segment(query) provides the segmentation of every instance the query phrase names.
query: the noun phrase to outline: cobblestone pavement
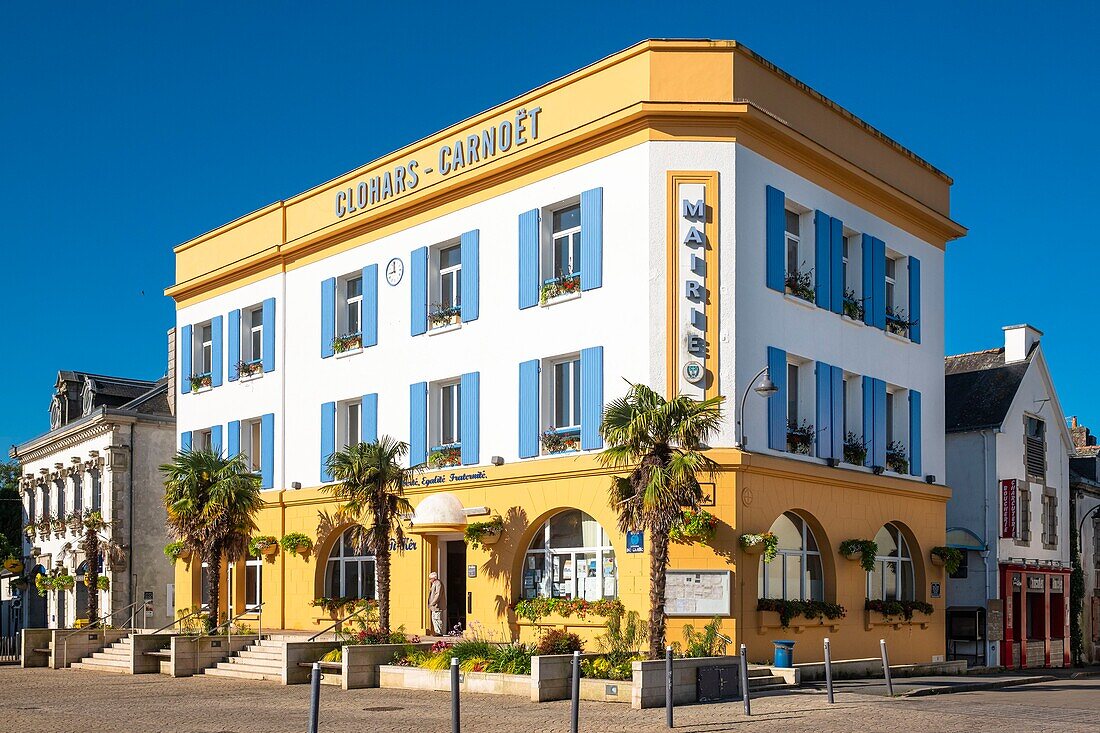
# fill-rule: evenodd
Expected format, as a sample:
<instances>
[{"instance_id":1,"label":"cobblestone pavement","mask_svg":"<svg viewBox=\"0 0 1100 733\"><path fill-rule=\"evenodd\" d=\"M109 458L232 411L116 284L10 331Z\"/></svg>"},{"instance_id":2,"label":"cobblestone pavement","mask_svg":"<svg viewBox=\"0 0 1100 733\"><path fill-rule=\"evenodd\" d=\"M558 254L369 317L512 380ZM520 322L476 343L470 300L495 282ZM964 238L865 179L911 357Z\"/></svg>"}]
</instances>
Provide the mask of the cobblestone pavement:
<instances>
[{"instance_id":1,"label":"cobblestone pavement","mask_svg":"<svg viewBox=\"0 0 1100 733\"><path fill-rule=\"evenodd\" d=\"M75 670L22 669L0 666L0 685L6 702L0 716L0 730L25 732L194 733L301 733L307 729L309 687L202 677L173 679L158 675L126 676ZM853 693L838 694L836 705L828 706L823 693L805 691L754 698L752 718L744 717L740 703L681 707L676 710L676 730L692 733L721 733L725 731L781 731L825 733L856 731L895 733L900 730L917 730L927 733L1030 732L1095 733L1100 715L1100 680L1060 680L1017 688L914 699L890 699ZM448 696L444 693L379 690L344 691L323 686L320 731L387 733L450 733ZM463 697L463 730L472 733L565 733L569 727L568 702L534 704L522 698L471 694ZM647 733L665 730L663 709L635 711L622 704L582 703L581 730L593 733Z\"/></svg>"}]
</instances>

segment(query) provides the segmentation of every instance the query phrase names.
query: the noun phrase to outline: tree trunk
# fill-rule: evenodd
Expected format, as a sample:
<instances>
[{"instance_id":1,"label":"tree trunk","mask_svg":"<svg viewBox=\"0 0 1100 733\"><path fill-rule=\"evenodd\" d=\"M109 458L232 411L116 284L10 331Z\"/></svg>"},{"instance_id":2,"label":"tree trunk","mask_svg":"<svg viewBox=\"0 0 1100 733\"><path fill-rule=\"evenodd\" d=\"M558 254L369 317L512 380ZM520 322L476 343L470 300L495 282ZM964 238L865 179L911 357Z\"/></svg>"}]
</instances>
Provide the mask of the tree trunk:
<instances>
[{"instance_id":1,"label":"tree trunk","mask_svg":"<svg viewBox=\"0 0 1100 733\"><path fill-rule=\"evenodd\" d=\"M390 579L391 559L388 545L377 550L375 558L378 586L379 623L380 629L389 630L390 626Z\"/></svg>"},{"instance_id":2,"label":"tree trunk","mask_svg":"<svg viewBox=\"0 0 1100 733\"><path fill-rule=\"evenodd\" d=\"M88 527L85 531L83 542L83 549L86 561L85 581L87 588L89 626L93 626L97 623L99 611L98 604L98 579L100 574L99 563L99 544L97 530Z\"/></svg>"},{"instance_id":3,"label":"tree trunk","mask_svg":"<svg viewBox=\"0 0 1100 733\"><path fill-rule=\"evenodd\" d=\"M650 580L649 659L658 659L663 658L665 651L666 622L665 609L666 573L669 560L668 528L650 528L651 535Z\"/></svg>"},{"instance_id":4,"label":"tree trunk","mask_svg":"<svg viewBox=\"0 0 1100 733\"><path fill-rule=\"evenodd\" d=\"M209 603L206 621L207 633L212 631L218 626L220 599L220 568L221 556L219 551L208 552L204 560L207 565L209 592Z\"/></svg>"}]
</instances>

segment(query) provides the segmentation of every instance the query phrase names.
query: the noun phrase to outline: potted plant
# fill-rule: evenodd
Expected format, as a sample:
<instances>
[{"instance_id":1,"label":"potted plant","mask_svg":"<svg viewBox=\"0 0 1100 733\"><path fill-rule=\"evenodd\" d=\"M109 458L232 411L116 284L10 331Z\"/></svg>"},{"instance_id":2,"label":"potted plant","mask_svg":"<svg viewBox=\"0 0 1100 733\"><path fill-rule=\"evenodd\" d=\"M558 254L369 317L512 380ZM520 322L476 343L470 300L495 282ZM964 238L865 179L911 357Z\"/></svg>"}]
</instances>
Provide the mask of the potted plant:
<instances>
[{"instance_id":1,"label":"potted plant","mask_svg":"<svg viewBox=\"0 0 1100 733\"><path fill-rule=\"evenodd\" d=\"M313 547L313 542L311 538L304 534L299 532L292 532L283 536L279 542L284 551L297 553L303 555L307 554Z\"/></svg>"},{"instance_id":2,"label":"potted plant","mask_svg":"<svg viewBox=\"0 0 1100 733\"><path fill-rule=\"evenodd\" d=\"M906 621L911 621L915 612L931 615L934 611L934 607L927 602L915 600L878 600L866 599L864 608L869 611L880 613L889 621L891 617L900 616Z\"/></svg>"},{"instance_id":3,"label":"potted plant","mask_svg":"<svg viewBox=\"0 0 1100 733\"><path fill-rule=\"evenodd\" d=\"M263 370L263 366L261 360L247 361L241 360L236 365L238 376L242 378L262 374Z\"/></svg>"},{"instance_id":4,"label":"potted plant","mask_svg":"<svg viewBox=\"0 0 1100 733\"><path fill-rule=\"evenodd\" d=\"M503 519L499 516L495 516L486 521L468 523L464 531L464 540L470 547L477 549L483 545L492 545L498 540L503 530Z\"/></svg>"},{"instance_id":5,"label":"potted plant","mask_svg":"<svg viewBox=\"0 0 1100 733\"><path fill-rule=\"evenodd\" d=\"M843 450L843 458L844 462L852 465L860 466L864 465L867 455L867 447L864 441L852 431L848 431L845 436Z\"/></svg>"},{"instance_id":6,"label":"potted plant","mask_svg":"<svg viewBox=\"0 0 1100 733\"><path fill-rule=\"evenodd\" d=\"M560 430L553 428L548 428L545 432L540 435L540 442L547 453L554 454L576 451L580 450L580 434L578 429L568 429Z\"/></svg>"},{"instance_id":7,"label":"potted plant","mask_svg":"<svg viewBox=\"0 0 1100 733\"><path fill-rule=\"evenodd\" d=\"M362 338L361 333L352 333L334 337L332 345L335 353L342 353L362 348Z\"/></svg>"},{"instance_id":8,"label":"potted plant","mask_svg":"<svg viewBox=\"0 0 1100 733\"><path fill-rule=\"evenodd\" d=\"M789 294L812 303L815 299L815 291L813 281L813 268L807 270L797 269L789 271L785 277L785 291Z\"/></svg>"},{"instance_id":9,"label":"potted plant","mask_svg":"<svg viewBox=\"0 0 1100 733\"><path fill-rule=\"evenodd\" d=\"M908 338L910 333L911 326L915 325L915 321L910 321L905 310L901 308L888 306L886 309L886 330L891 333Z\"/></svg>"},{"instance_id":10,"label":"potted plant","mask_svg":"<svg viewBox=\"0 0 1100 733\"><path fill-rule=\"evenodd\" d=\"M718 520L714 515L702 509L698 510L683 509L679 522L669 529L669 539L678 542L699 542L704 543L710 541L714 536L717 530Z\"/></svg>"},{"instance_id":11,"label":"potted plant","mask_svg":"<svg viewBox=\"0 0 1100 733\"><path fill-rule=\"evenodd\" d=\"M815 435L814 426L803 420L800 424L792 421L788 421L787 436L787 450L792 453L804 455L810 455L812 451L813 440Z\"/></svg>"},{"instance_id":12,"label":"potted plant","mask_svg":"<svg viewBox=\"0 0 1100 733\"><path fill-rule=\"evenodd\" d=\"M963 553L959 549L945 546L937 546L932 548L930 555L933 564L939 566L943 566L948 575L954 574L957 571L963 560Z\"/></svg>"},{"instance_id":13,"label":"potted plant","mask_svg":"<svg viewBox=\"0 0 1100 733\"><path fill-rule=\"evenodd\" d=\"M540 303L544 304L551 300L562 296L580 292L580 277L579 273L570 273L568 274L561 274L543 284L540 291Z\"/></svg>"},{"instance_id":14,"label":"potted plant","mask_svg":"<svg viewBox=\"0 0 1100 733\"><path fill-rule=\"evenodd\" d=\"M98 575L96 584L97 590L102 591L108 591L110 588L110 581L106 575Z\"/></svg>"},{"instance_id":15,"label":"potted plant","mask_svg":"<svg viewBox=\"0 0 1100 733\"><path fill-rule=\"evenodd\" d=\"M739 543L742 549L747 553L751 555L755 555L763 553L765 562L770 562L776 557L778 550L778 537L769 531L761 534L742 534L739 538Z\"/></svg>"},{"instance_id":16,"label":"potted plant","mask_svg":"<svg viewBox=\"0 0 1100 733\"><path fill-rule=\"evenodd\" d=\"M863 321L865 312L863 300L857 297L853 288L846 288L844 293L843 310L843 315L854 321Z\"/></svg>"},{"instance_id":17,"label":"potted plant","mask_svg":"<svg viewBox=\"0 0 1100 733\"><path fill-rule=\"evenodd\" d=\"M461 310L460 305L443 306L442 304L433 304L429 310L427 318L430 329L439 328L459 323L461 319Z\"/></svg>"},{"instance_id":18,"label":"potted plant","mask_svg":"<svg viewBox=\"0 0 1100 733\"><path fill-rule=\"evenodd\" d=\"M35 586L39 594L43 595L50 590L54 589L54 580L51 576L41 573L35 575Z\"/></svg>"},{"instance_id":19,"label":"potted plant","mask_svg":"<svg viewBox=\"0 0 1100 733\"><path fill-rule=\"evenodd\" d=\"M191 552L182 541L177 541L166 544L164 548L164 555L173 563L178 559L182 558L186 561L190 558Z\"/></svg>"},{"instance_id":20,"label":"potted plant","mask_svg":"<svg viewBox=\"0 0 1100 733\"><path fill-rule=\"evenodd\" d=\"M75 587L75 578L66 571L55 577L54 582L55 588L63 590L70 590Z\"/></svg>"},{"instance_id":21,"label":"potted plant","mask_svg":"<svg viewBox=\"0 0 1100 733\"><path fill-rule=\"evenodd\" d=\"M908 474L909 470L909 462L907 453L903 444L899 441L893 441L887 446L886 455L886 460L887 468L895 473L904 474Z\"/></svg>"},{"instance_id":22,"label":"potted plant","mask_svg":"<svg viewBox=\"0 0 1100 733\"><path fill-rule=\"evenodd\" d=\"M212 387L212 376L208 373L204 373L202 374L194 374L189 377L190 386L192 391L200 391Z\"/></svg>"},{"instance_id":23,"label":"potted plant","mask_svg":"<svg viewBox=\"0 0 1100 733\"><path fill-rule=\"evenodd\" d=\"M859 560L862 567L866 572L873 572L878 549L877 543L872 540L850 539L840 543L839 549L840 553L849 560Z\"/></svg>"},{"instance_id":24,"label":"potted plant","mask_svg":"<svg viewBox=\"0 0 1100 733\"><path fill-rule=\"evenodd\" d=\"M438 446L433 449L428 458L428 464L434 468L444 468L459 465L461 461L461 446L457 443L444 446Z\"/></svg>"},{"instance_id":25,"label":"potted plant","mask_svg":"<svg viewBox=\"0 0 1100 733\"><path fill-rule=\"evenodd\" d=\"M278 540L274 536L266 535L261 535L252 538L249 543L248 551L250 556L254 557L274 555L278 548L279 544Z\"/></svg>"}]
</instances>

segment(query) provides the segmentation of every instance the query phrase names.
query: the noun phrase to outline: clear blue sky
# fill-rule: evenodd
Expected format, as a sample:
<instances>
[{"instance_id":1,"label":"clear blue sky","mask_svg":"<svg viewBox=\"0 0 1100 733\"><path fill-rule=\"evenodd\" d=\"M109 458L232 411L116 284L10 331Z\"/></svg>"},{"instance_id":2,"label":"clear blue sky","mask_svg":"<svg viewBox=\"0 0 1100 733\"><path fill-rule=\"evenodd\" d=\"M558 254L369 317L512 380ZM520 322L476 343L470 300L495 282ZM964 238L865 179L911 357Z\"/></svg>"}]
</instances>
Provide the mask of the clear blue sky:
<instances>
[{"instance_id":1,"label":"clear blue sky","mask_svg":"<svg viewBox=\"0 0 1100 733\"><path fill-rule=\"evenodd\" d=\"M0 252L0 329L0 447L47 430L51 384L59 368L153 378L165 373L165 336L174 308L162 292L173 280L172 246L271 202L288 197L495 104L648 37L707 37L739 40L954 176L953 215L971 234L948 247L947 346L949 353L998 346L1002 325L1026 321L1040 327L1064 408L1100 430L1100 394L1092 368L1098 354L1094 315L1100 290L1096 263L1098 60L1095 38L1100 16L1093 3L948 2L882 3L586 2L574 3L397 3L202 3L0 3Z\"/></svg>"}]
</instances>

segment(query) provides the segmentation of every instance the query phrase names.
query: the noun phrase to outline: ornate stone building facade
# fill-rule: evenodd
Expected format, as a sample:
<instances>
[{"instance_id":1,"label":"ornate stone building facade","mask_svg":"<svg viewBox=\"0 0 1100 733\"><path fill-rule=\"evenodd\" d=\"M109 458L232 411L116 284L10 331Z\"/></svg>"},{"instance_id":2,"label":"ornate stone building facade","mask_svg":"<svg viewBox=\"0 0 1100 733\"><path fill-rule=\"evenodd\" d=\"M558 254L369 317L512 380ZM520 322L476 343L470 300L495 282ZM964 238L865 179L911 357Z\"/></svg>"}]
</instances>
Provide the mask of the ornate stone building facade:
<instances>
[{"instance_id":1,"label":"ornate stone building facade","mask_svg":"<svg viewBox=\"0 0 1100 733\"><path fill-rule=\"evenodd\" d=\"M169 385L165 378L155 382L63 371L57 377L50 405L50 431L12 448L9 455L21 464L20 490L24 515L24 555L27 559L26 586L20 590L23 626L68 628L88 617L88 593L100 593L100 615L115 614L108 623L125 626L136 608L135 625L161 625L172 612L172 567L163 554L165 517L159 466L173 457L175 422L167 395ZM86 563L80 541L83 531L78 518L97 510L109 523L103 538L121 548L122 561L104 562L101 571L107 578L107 589L91 589L83 582ZM75 582L68 588L36 589L36 574L72 576ZM140 602L150 600L147 611Z\"/></svg>"}]
</instances>

